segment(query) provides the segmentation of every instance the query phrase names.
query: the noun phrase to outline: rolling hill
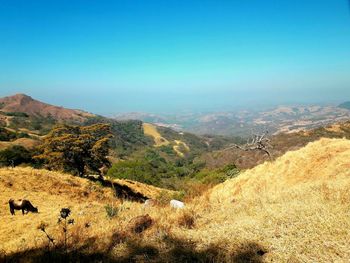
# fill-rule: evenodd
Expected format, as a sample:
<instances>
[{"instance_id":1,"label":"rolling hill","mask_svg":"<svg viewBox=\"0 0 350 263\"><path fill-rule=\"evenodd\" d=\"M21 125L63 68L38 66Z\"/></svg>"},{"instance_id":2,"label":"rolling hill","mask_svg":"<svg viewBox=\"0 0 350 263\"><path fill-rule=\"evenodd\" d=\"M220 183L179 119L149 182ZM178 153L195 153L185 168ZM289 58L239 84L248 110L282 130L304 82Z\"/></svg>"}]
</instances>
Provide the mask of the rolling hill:
<instances>
[{"instance_id":1,"label":"rolling hill","mask_svg":"<svg viewBox=\"0 0 350 263\"><path fill-rule=\"evenodd\" d=\"M35 100L31 97L27 95L23 94L16 94L16 95L0 98L0 110L4 113L8 115L12 113L25 113L29 116L34 117L48 117L53 119L57 121L68 121L73 122L80 123L84 122L87 118L92 117L96 115L79 110L68 109L52 105Z\"/></svg>"},{"instance_id":2,"label":"rolling hill","mask_svg":"<svg viewBox=\"0 0 350 263\"><path fill-rule=\"evenodd\" d=\"M271 162L267 162L243 173L237 177L215 187L202 196L187 203L185 209L177 212L166 206L161 206L145 208L142 204L126 201L114 200L111 190L76 177L52 172L17 168L0 170L0 196L3 201L0 213L2 219L0 250L6 259L19 259L36 262L47 258L47 240L44 233L36 228L42 222L48 223L47 232L56 238L58 243L62 238L56 219L60 208L66 206L71 207L75 224L69 227L70 239L69 244L72 249L66 256L83 261L161 262L197 261L196 262L344 262L349 258L350 216L349 212L350 194L350 141L345 139L321 139L295 151L291 151ZM11 216L8 211L6 202L9 197L29 197L39 208L39 214L32 214ZM131 219L146 214L154 221L149 228L141 233L135 233L130 230ZM118 216L109 219L104 208L107 203L118 208ZM61 259L64 255L51 251L51 255Z\"/></svg>"},{"instance_id":3,"label":"rolling hill","mask_svg":"<svg viewBox=\"0 0 350 263\"><path fill-rule=\"evenodd\" d=\"M137 119L157 124L158 126L171 127L179 131L185 131L201 135L214 134L212 135L235 136L246 137L254 131L269 130L272 134L297 132L303 130L313 129L339 122L348 121L350 117L350 113L347 102L338 106L317 104L313 105L281 105L265 108L251 107L247 109L235 110L217 111L192 112L165 114L129 113L120 114L115 117L118 119Z\"/></svg>"}]
</instances>

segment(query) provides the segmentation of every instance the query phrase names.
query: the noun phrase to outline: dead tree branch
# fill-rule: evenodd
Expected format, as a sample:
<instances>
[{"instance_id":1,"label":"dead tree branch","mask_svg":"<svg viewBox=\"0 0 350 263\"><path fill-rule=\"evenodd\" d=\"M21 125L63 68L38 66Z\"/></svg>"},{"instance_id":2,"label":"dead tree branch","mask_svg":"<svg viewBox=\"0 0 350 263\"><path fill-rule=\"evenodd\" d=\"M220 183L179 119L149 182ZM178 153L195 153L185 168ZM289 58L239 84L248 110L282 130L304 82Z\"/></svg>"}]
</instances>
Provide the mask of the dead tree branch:
<instances>
[{"instance_id":1,"label":"dead tree branch","mask_svg":"<svg viewBox=\"0 0 350 263\"><path fill-rule=\"evenodd\" d=\"M236 144L232 144L227 148L224 150L228 150L233 148L237 148L244 151L252 151L257 150L261 151L265 153L271 158L271 154L269 150L270 148L274 148L270 145L270 139L267 138L268 131L265 131L264 133L260 135L258 134L254 134L253 137L249 143L249 138L246 144L242 146Z\"/></svg>"}]
</instances>

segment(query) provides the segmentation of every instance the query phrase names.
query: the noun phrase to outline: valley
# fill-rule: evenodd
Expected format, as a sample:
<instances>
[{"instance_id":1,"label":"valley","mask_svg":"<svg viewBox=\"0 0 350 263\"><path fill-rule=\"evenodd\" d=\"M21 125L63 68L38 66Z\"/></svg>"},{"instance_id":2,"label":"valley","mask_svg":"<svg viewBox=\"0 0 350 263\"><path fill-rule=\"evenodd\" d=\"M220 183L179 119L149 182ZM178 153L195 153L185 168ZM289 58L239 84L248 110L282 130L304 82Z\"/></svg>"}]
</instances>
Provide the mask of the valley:
<instances>
[{"instance_id":1,"label":"valley","mask_svg":"<svg viewBox=\"0 0 350 263\"><path fill-rule=\"evenodd\" d=\"M229 136L237 136L246 137L255 132L266 130L273 134L284 133L291 133L325 126L333 123L342 122L348 120L350 116L350 109L341 105L296 105L294 106L284 105L257 110L253 110L249 109L232 111L212 112L194 112L166 114L127 113L116 115L116 119L124 120L131 119L137 119L153 123L160 126L169 127L179 131L186 131L201 135L209 134Z\"/></svg>"}]
</instances>

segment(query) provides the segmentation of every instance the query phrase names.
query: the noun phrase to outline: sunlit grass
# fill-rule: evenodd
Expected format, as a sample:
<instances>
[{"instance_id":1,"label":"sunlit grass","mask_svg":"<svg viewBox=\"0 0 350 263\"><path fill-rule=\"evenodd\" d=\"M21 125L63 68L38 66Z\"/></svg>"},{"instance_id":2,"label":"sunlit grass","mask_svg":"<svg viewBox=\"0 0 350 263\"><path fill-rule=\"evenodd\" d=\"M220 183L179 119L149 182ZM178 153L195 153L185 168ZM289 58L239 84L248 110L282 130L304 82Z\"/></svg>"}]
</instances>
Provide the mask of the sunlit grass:
<instances>
[{"instance_id":1,"label":"sunlit grass","mask_svg":"<svg viewBox=\"0 0 350 263\"><path fill-rule=\"evenodd\" d=\"M272 163L267 162L217 186L195 199L186 201L186 208L182 210L173 210L168 205L147 207L140 203L116 200L111 189L102 187L83 179L60 173L26 168L0 169L0 197L2 201L0 213L0 249L8 254L33 248L45 248L47 244L46 236L36 228L42 221L47 224L47 232L59 242L62 238L62 233L57 223L57 217L61 207L70 207L76 223L71 227L69 245L76 248L89 244L84 253L93 253L100 252L115 258L125 258L135 261L144 261L148 259L174 261L189 257L196 259L201 258L218 262L251 259L278 262L345 262L350 256L350 159L350 141L343 139L322 139L296 151L289 152ZM7 199L12 198L26 198L39 208L39 214L30 214L23 216L17 212L15 216L11 216L8 210ZM155 222L150 228L139 234L131 233L129 222L133 217L148 214ZM117 216L109 217L105 209L106 205L117 207L118 211Z\"/></svg>"}]
</instances>

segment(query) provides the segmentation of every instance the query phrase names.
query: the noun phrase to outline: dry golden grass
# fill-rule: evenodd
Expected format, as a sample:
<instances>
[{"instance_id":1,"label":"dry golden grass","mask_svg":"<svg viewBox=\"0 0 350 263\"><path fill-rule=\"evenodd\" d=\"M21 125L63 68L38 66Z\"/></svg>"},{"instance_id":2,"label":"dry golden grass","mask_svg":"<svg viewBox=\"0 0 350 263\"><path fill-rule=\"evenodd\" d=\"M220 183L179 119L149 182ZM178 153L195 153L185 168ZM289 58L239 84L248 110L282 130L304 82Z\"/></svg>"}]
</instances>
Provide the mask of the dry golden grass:
<instances>
[{"instance_id":1,"label":"dry golden grass","mask_svg":"<svg viewBox=\"0 0 350 263\"><path fill-rule=\"evenodd\" d=\"M48 232L59 239L60 233L56 220L59 209L64 206L71 207L76 224L70 230L72 237L70 242L76 246L95 239L90 245L90 251L107 254L115 259L126 259L130 261L171 262L191 261L230 262L348 262L350 253L350 141L342 139L322 139L294 152L289 152L272 163L266 163L247 171L235 178L215 187L202 196L186 204L186 209L177 211L167 207L143 207L142 204L115 200L110 189L102 188L83 179L52 172L22 168L0 170L0 200L2 200L0 214L0 249L7 253L26 250L35 247L44 247L46 243L45 237L36 227L42 221L49 223ZM11 216L6 203L10 197L30 199L34 204L39 206L40 214L32 214ZM151 228L140 234L134 234L128 227L130 219L147 214L155 221ZM107 217L104 207L107 203L119 208L117 216L111 219ZM85 223L91 224L87 229Z\"/></svg>"},{"instance_id":2,"label":"dry golden grass","mask_svg":"<svg viewBox=\"0 0 350 263\"><path fill-rule=\"evenodd\" d=\"M143 126L144 134L149 136L153 137L155 144L156 148L157 147L165 145L168 145L169 143L169 141L163 137L161 135L157 130L156 126L153 125L149 123L143 123Z\"/></svg>"},{"instance_id":3,"label":"dry golden grass","mask_svg":"<svg viewBox=\"0 0 350 263\"><path fill-rule=\"evenodd\" d=\"M18 168L12 169L0 169L0 198L1 202L0 215L1 220L0 227L0 251L12 252L43 245L44 237L36 228L42 220L49 224L48 231L57 235L56 222L61 207L71 207L75 218L79 210L83 212L79 219L83 221L88 220L93 224L98 222L92 215L95 213L102 213L104 209L104 203L115 202L112 191L109 189L100 187L85 180L68 175L44 170L38 170L27 168ZM21 199L29 199L33 204L39 208L39 213L22 216L21 212L17 211L15 216L10 215L8 207L8 201L10 198Z\"/></svg>"},{"instance_id":4,"label":"dry golden grass","mask_svg":"<svg viewBox=\"0 0 350 263\"><path fill-rule=\"evenodd\" d=\"M211 202L210 211L205 217L208 223L201 233L213 239L222 240L222 236L232 236L230 243L234 244L243 240L252 240L267 248L266 261L272 260L278 262L347 262L350 256L350 141L339 139L322 139L308 145L300 150L289 152L272 163L265 163L247 171L238 177L215 187L207 197ZM218 226L216 222L225 222L225 224ZM212 228L216 225L216 230Z\"/></svg>"}]
</instances>

